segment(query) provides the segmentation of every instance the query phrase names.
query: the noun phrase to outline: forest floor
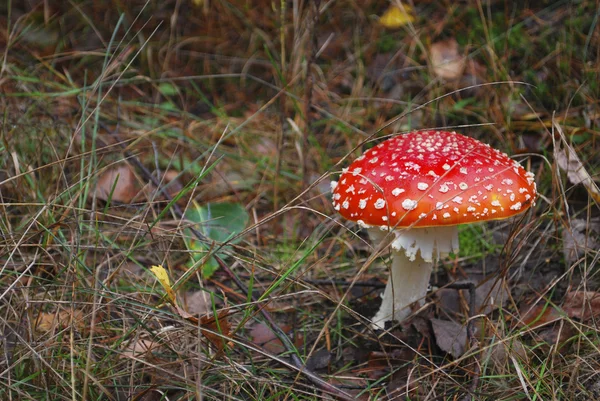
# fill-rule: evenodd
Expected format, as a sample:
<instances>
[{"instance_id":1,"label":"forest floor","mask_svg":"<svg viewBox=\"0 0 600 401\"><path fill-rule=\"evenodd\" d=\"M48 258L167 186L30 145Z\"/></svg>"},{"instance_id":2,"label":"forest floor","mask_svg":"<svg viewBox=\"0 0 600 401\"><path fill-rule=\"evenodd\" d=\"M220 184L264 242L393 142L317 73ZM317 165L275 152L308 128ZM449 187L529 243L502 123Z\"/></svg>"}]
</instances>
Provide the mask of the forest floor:
<instances>
[{"instance_id":1,"label":"forest floor","mask_svg":"<svg viewBox=\"0 0 600 401\"><path fill-rule=\"evenodd\" d=\"M74 2L31 0L0 5L0 400L314 400L318 399L399 400L585 400L600 399L599 263L600 235L600 5L593 0L509 2L501 1L287 1L197 0ZM419 129L455 130L501 149L534 173L539 194L535 206L515 219L460 226L460 252L438 261L425 304L407 320L376 331L370 325L388 276L389 250L371 245L365 231L338 216L331 203L330 184L355 157L387 137Z\"/></svg>"}]
</instances>

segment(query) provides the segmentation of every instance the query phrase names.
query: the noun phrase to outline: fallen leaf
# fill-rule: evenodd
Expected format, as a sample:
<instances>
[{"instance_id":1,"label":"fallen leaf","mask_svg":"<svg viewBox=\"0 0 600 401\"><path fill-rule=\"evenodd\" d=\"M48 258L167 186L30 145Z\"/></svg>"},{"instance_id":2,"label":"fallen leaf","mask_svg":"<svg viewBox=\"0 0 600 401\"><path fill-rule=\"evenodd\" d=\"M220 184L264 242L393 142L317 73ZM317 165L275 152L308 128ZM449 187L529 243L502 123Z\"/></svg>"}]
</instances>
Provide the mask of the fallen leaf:
<instances>
[{"instance_id":1,"label":"fallen leaf","mask_svg":"<svg viewBox=\"0 0 600 401\"><path fill-rule=\"evenodd\" d=\"M472 314L488 314L496 309L504 306L510 297L510 293L502 281L496 278L487 279L478 275L469 276L469 279L476 283L475 294L475 310ZM466 312L462 307L460 294L463 294L467 307L469 304L469 290L457 290L450 288L443 288L438 290L435 294L438 300L439 308L450 316L452 316Z\"/></svg>"},{"instance_id":2,"label":"fallen leaf","mask_svg":"<svg viewBox=\"0 0 600 401\"><path fill-rule=\"evenodd\" d=\"M250 327L249 334L252 342L260 346L272 354L279 354L286 351L285 347L272 330L265 324L261 322L255 324ZM297 348L303 344L303 338L300 333L296 333L294 344ZM283 332L287 333L291 330L291 326L287 325L279 326Z\"/></svg>"},{"instance_id":3,"label":"fallen leaf","mask_svg":"<svg viewBox=\"0 0 600 401\"><path fill-rule=\"evenodd\" d=\"M222 350L227 343L227 339L231 334L231 324L227 318L229 315L229 311L223 309L216 317L213 315L200 317L201 334L218 350ZM233 343L229 343L230 347Z\"/></svg>"},{"instance_id":4,"label":"fallen leaf","mask_svg":"<svg viewBox=\"0 0 600 401\"><path fill-rule=\"evenodd\" d=\"M224 202L222 203L210 203L203 205L199 205L195 203L193 208L190 208L186 211L185 218L196 224L197 229L209 240L215 241L212 246L219 246L223 243L234 244L240 241L240 238L234 238L244 230L249 220L249 214L241 204L235 203ZM206 241L199 241L192 233L189 229L186 229L185 243L190 252L191 258L189 265L192 266L199 261L203 260L202 274L205 279L209 279L219 268L218 262L212 256L205 260L206 253L211 250L211 245L207 244ZM227 259L228 255L225 251L217 254L222 259ZM221 250L226 251L231 248L225 245Z\"/></svg>"},{"instance_id":5,"label":"fallen leaf","mask_svg":"<svg viewBox=\"0 0 600 401\"><path fill-rule=\"evenodd\" d=\"M36 321L35 329L41 332L47 332L56 329L63 329L70 326L72 320L74 326L79 330L89 327L87 323L84 319L84 315L83 311L77 309L75 310L63 310L55 312L45 313L40 313Z\"/></svg>"},{"instance_id":6,"label":"fallen leaf","mask_svg":"<svg viewBox=\"0 0 600 401\"><path fill-rule=\"evenodd\" d=\"M279 354L285 351L285 348L281 342L277 337L273 331L264 323L257 323L251 327L249 334L253 342L273 354ZM286 331L286 327L282 327L282 330Z\"/></svg>"},{"instance_id":7,"label":"fallen leaf","mask_svg":"<svg viewBox=\"0 0 600 401\"><path fill-rule=\"evenodd\" d=\"M322 348L311 355L306 361L306 367L310 370L314 370L323 369L328 367L331 360L331 354L326 348Z\"/></svg>"},{"instance_id":8,"label":"fallen leaf","mask_svg":"<svg viewBox=\"0 0 600 401\"><path fill-rule=\"evenodd\" d=\"M185 292L182 297L184 306L186 311L192 315L197 316L201 316L211 311L212 308L210 296L204 291Z\"/></svg>"},{"instance_id":9,"label":"fallen leaf","mask_svg":"<svg viewBox=\"0 0 600 401\"><path fill-rule=\"evenodd\" d=\"M564 147L556 147L554 151L554 157L559 167L567 173L567 177L570 182L574 184L582 184L587 190L589 194L596 202L600 202L600 190L580 160L573 148L565 144Z\"/></svg>"},{"instance_id":10,"label":"fallen leaf","mask_svg":"<svg viewBox=\"0 0 600 401\"><path fill-rule=\"evenodd\" d=\"M130 203L140 191L140 188L133 172L130 166L126 164L123 164L109 169L101 174L97 184L95 192L96 198L105 201L109 200L122 203Z\"/></svg>"},{"instance_id":11,"label":"fallen leaf","mask_svg":"<svg viewBox=\"0 0 600 401\"><path fill-rule=\"evenodd\" d=\"M547 304L540 304L533 307L530 304L520 309L524 312L519 322L519 323L532 329L537 328L558 320L561 318L561 313L551 305Z\"/></svg>"},{"instance_id":12,"label":"fallen leaf","mask_svg":"<svg viewBox=\"0 0 600 401\"><path fill-rule=\"evenodd\" d=\"M176 304L176 299L175 294L171 286L170 278L168 276L167 272L162 265L156 265L151 267L151 271L163 287L167 293L169 299L172 304Z\"/></svg>"},{"instance_id":13,"label":"fallen leaf","mask_svg":"<svg viewBox=\"0 0 600 401\"><path fill-rule=\"evenodd\" d=\"M481 313L488 314L494 310L502 307L506 304L510 297L510 293L501 279L495 278L484 281L477 286L475 293L475 314Z\"/></svg>"},{"instance_id":14,"label":"fallen leaf","mask_svg":"<svg viewBox=\"0 0 600 401\"><path fill-rule=\"evenodd\" d=\"M525 347L519 339L515 338L509 341L500 341L490 344L491 349L490 354L490 358L491 364L495 371L500 374L505 374L511 371L511 357L517 357L517 360L523 361L527 361L527 352Z\"/></svg>"},{"instance_id":15,"label":"fallen leaf","mask_svg":"<svg viewBox=\"0 0 600 401\"><path fill-rule=\"evenodd\" d=\"M407 5L403 5L399 7L395 5L391 5L384 13L379 19L379 23L386 28L391 29L397 29L402 27L410 23L414 22L415 18L412 14L412 8Z\"/></svg>"},{"instance_id":16,"label":"fallen leaf","mask_svg":"<svg viewBox=\"0 0 600 401\"><path fill-rule=\"evenodd\" d=\"M588 220L578 219L569 219L569 227L565 227L562 231L563 247L563 254L567 262L571 264L575 262L585 255L586 250L596 250L600 249L600 218L593 218Z\"/></svg>"},{"instance_id":17,"label":"fallen leaf","mask_svg":"<svg viewBox=\"0 0 600 401\"><path fill-rule=\"evenodd\" d=\"M372 380L377 380L389 375L390 371L394 371L398 368L406 373L405 370L407 363L413 360L415 355L414 348L408 347L404 347L400 348L394 348L391 352L373 351L368 352L367 356L366 365L362 363L360 368L355 370L354 373L366 376L367 377Z\"/></svg>"},{"instance_id":18,"label":"fallen leaf","mask_svg":"<svg viewBox=\"0 0 600 401\"><path fill-rule=\"evenodd\" d=\"M143 355L151 352L159 348L160 344L148 339L140 339L138 338L128 344L122 351L121 355L124 357L139 357Z\"/></svg>"},{"instance_id":19,"label":"fallen leaf","mask_svg":"<svg viewBox=\"0 0 600 401\"><path fill-rule=\"evenodd\" d=\"M579 319L583 321L589 320L593 317L600 317L600 293L593 291L571 291L565 295L565 301L562 308L569 317Z\"/></svg>"},{"instance_id":20,"label":"fallen leaf","mask_svg":"<svg viewBox=\"0 0 600 401\"><path fill-rule=\"evenodd\" d=\"M444 351L456 358L460 357L465 353L467 345L467 330L466 326L453 321L450 321L438 319L431 319L431 321L437 345Z\"/></svg>"},{"instance_id":21,"label":"fallen leaf","mask_svg":"<svg viewBox=\"0 0 600 401\"><path fill-rule=\"evenodd\" d=\"M437 42L431 45L430 52L431 61L434 74L440 78L447 80L454 80L461 77L465 68L465 57L459 54L459 49L458 44L454 38L451 38L446 40Z\"/></svg>"}]
</instances>

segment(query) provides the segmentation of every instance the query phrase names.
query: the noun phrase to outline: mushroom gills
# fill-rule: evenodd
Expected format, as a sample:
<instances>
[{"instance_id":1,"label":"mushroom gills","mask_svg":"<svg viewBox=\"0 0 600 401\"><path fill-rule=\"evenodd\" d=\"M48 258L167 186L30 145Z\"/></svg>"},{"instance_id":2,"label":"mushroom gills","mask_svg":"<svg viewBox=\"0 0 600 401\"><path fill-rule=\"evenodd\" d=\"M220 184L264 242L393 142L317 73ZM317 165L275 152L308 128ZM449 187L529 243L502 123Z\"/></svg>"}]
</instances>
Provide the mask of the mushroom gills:
<instances>
[{"instance_id":1,"label":"mushroom gills","mask_svg":"<svg viewBox=\"0 0 600 401\"><path fill-rule=\"evenodd\" d=\"M393 249L400 252L404 250L406 256L410 261L414 261L418 252L420 251L420 257L427 262L432 262L437 259L459 249L458 232L457 226L442 226L440 227L412 228L403 230L393 231L395 238L391 244Z\"/></svg>"}]
</instances>

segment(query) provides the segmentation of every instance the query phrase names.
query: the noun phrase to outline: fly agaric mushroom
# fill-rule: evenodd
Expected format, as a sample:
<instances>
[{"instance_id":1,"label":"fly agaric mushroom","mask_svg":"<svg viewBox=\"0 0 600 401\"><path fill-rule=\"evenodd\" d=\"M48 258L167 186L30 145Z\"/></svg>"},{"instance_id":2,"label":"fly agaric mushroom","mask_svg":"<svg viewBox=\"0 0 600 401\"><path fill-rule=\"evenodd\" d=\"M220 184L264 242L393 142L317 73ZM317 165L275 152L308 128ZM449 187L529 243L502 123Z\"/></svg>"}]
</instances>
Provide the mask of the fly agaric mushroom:
<instances>
[{"instance_id":1,"label":"fly agaric mushroom","mask_svg":"<svg viewBox=\"0 0 600 401\"><path fill-rule=\"evenodd\" d=\"M374 327L383 329L387 320L404 320L411 312L410 305L417 301L422 301L426 294L434 259L459 249L457 225L480 221L504 219L523 212L533 204L536 194L534 175L503 153L481 142L454 132L438 131L418 131L390 138L367 151L344 170L338 182L332 182L333 206L344 217L367 229L372 240L378 242L392 234L391 246L392 256L391 276L386 286L381 307L373 319Z\"/></svg>"}]
</instances>

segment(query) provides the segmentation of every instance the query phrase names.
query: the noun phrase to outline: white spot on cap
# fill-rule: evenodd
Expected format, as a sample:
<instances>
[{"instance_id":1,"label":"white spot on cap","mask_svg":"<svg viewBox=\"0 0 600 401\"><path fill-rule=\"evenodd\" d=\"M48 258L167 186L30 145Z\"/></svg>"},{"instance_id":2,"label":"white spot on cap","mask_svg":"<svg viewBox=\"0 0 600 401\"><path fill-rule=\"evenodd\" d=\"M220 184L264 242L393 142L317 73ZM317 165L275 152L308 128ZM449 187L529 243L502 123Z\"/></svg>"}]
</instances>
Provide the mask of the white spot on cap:
<instances>
[{"instance_id":1,"label":"white spot on cap","mask_svg":"<svg viewBox=\"0 0 600 401\"><path fill-rule=\"evenodd\" d=\"M472 206L470 206L467 208L467 212L475 212L476 210L476 208Z\"/></svg>"},{"instance_id":2,"label":"white spot on cap","mask_svg":"<svg viewBox=\"0 0 600 401\"><path fill-rule=\"evenodd\" d=\"M373 157L373 158L369 160L369 164L370 163L374 164L375 163L379 160L378 157Z\"/></svg>"},{"instance_id":3,"label":"white spot on cap","mask_svg":"<svg viewBox=\"0 0 600 401\"><path fill-rule=\"evenodd\" d=\"M392 191L392 195L397 196L402 193L406 191L405 190L400 188L394 188Z\"/></svg>"},{"instance_id":4,"label":"white spot on cap","mask_svg":"<svg viewBox=\"0 0 600 401\"><path fill-rule=\"evenodd\" d=\"M340 193L336 193L333 195L333 199L335 200L339 200L341 198L341 194Z\"/></svg>"},{"instance_id":5,"label":"white spot on cap","mask_svg":"<svg viewBox=\"0 0 600 401\"><path fill-rule=\"evenodd\" d=\"M459 188L462 190L466 190L468 187L468 185L464 182L460 182L459 184Z\"/></svg>"},{"instance_id":6,"label":"white spot on cap","mask_svg":"<svg viewBox=\"0 0 600 401\"><path fill-rule=\"evenodd\" d=\"M353 176L356 176L360 174L362 170L362 168L358 167L356 168L352 171Z\"/></svg>"},{"instance_id":7,"label":"white spot on cap","mask_svg":"<svg viewBox=\"0 0 600 401\"><path fill-rule=\"evenodd\" d=\"M450 165L446 163L447 164L445 164L441 167L445 170L450 170L451 166Z\"/></svg>"},{"instance_id":8,"label":"white spot on cap","mask_svg":"<svg viewBox=\"0 0 600 401\"><path fill-rule=\"evenodd\" d=\"M412 210L416 208L418 203L417 201L409 199L405 199L402 203L402 207L406 210Z\"/></svg>"},{"instance_id":9,"label":"white spot on cap","mask_svg":"<svg viewBox=\"0 0 600 401\"><path fill-rule=\"evenodd\" d=\"M518 202L514 204L509 208L512 210L516 210L516 211L520 210L522 206L521 202Z\"/></svg>"},{"instance_id":10,"label":"white spot on cap","mask_svg":"<svg viewBox=\"0 0 600 401\"><path fill-rule=\"evenodd\" d=\"M444 204L441 202L437 202L436 205L436 210L441 210L443 208Z\"/></svg>"},{"instance_id":11,"label":"white spot on cap","mask_svg":"<svg viewBox=\"0 0 600 401\"><path fill-rule=\"evenodd\" d=\"M336 181L331 181L330 183L330 187L331 191L334 191L338 184L338 182Z\"/></svg>"},{"instance_id":12,"label":"white spot on cap","mask_svg":"<svg viewBox=\"0 0 600 401\"><path fill-rule=\"evenodd\" d=\"M526 178L529 184L535 183L534 182L534 174L530 172L526 172L525 175Z\"/></svg>"},{"instance_id":13,"label":"white spot on cap","mask_svg":"<svg viewBox=\"0 0 600 401\"><path fill-rule=\"evenodd\" d=\"M501 207L501 203L497 200L493 200L491 203L491 205L497 207Z\"/></svg>"},{"instance_id":14,"label":"white spot on cap","mask_svg":"<svg viewBox=\"0 0 600 401\"><path fill-rule=\"evenodd\" d=\"M449 187L445 184L444 184L440 186L439 191L443 193L445 193L449 191Z\"/></svg>"},{"instance_id":15,"label":"white spot on cap","mask_svg":"<svg viewBox=\"0 0 600 401\"><path fill-rule=\"evenodd\" d=\"M355 187L352 185L348 187L345 192L347 193L351 193L355 194Z\"/></svg>"},{"instance_id":16,"label":"white spot on cap","mask_svg":"<svg viewBox=\"0 0 600 401\"><path fill-rule=\"evenodd\" d=\"M377 199L374 205L375 208L378 209L383 209L385 206L385 200L382 198L378 198L380 199Z\"/></svg>"},{"instance_id":17,"label":"white spot on cap","mask_svg":"<svg viewBox=\"0 0 600 401\"><path fill-rule=\"evenodd\" d=\"M420 182L417 184L417 186L419 190L423 190L423 191L427 189L430 186L426 183Z\"/></svg>"},{"instance_id":18,"label":"white spot on cap","mask_svg":"<svg viewBox=\"0 0 600 401\"><path fill-rule=\"evenodd\" d=\"M360 209L364 209L366 207L367 203L367 198L363 199L360 199L359 202L359 207Z\"/></svg>"},{"instance_id":19,"label":"white spot on cap","mask_svg":"<svg viewBox=\"0 0 600 401\"><path fill-rule=\"evenodd\" d=\"M450 213L447 212L443 214L442 217L447 219L448 218L452 217L451 216Z\"/></svg>"},{"instance_id":20,"label":"white spot on cap","mask_svg":"<svg viewBox=\"0 0 600 401\"><path fill-rule=\"evenodd\" d=\"M461 172L459 173L466 174L467 174L467 170L468 171L466 167L461 167L459 171Z\"/></svg>"},{"instance_id":21,"label":"white spot on cap","mask_svg":"<svg viewBox=\"0 0 600 401\"><path fill-rule=\"evenodd\" d=\"M388 217L386 216L382 216L382 221L388 221Z\"/></svg>"},{"instance_id":22,"label":"white spot on cap","mask_svg":"<svg viewBox=\"0 0 600 401\"><path fill-rule=\"evenodd\" d=\"M457 196L453 198L453 202L458 203L456 204L461 204L463 199L461 198L463 197Z\"/></svg>"},{"instance_id":23,"label":"white spot on cap","mask_svg":"<svg viewBox=\"0 0 600 401\"><path fill-rule=\"evenodd\" d=\"M342 207L345 209L348 209L349 208L349 204L348 200L346 200L342 203Z\"/></svg>"}]
</instances>

